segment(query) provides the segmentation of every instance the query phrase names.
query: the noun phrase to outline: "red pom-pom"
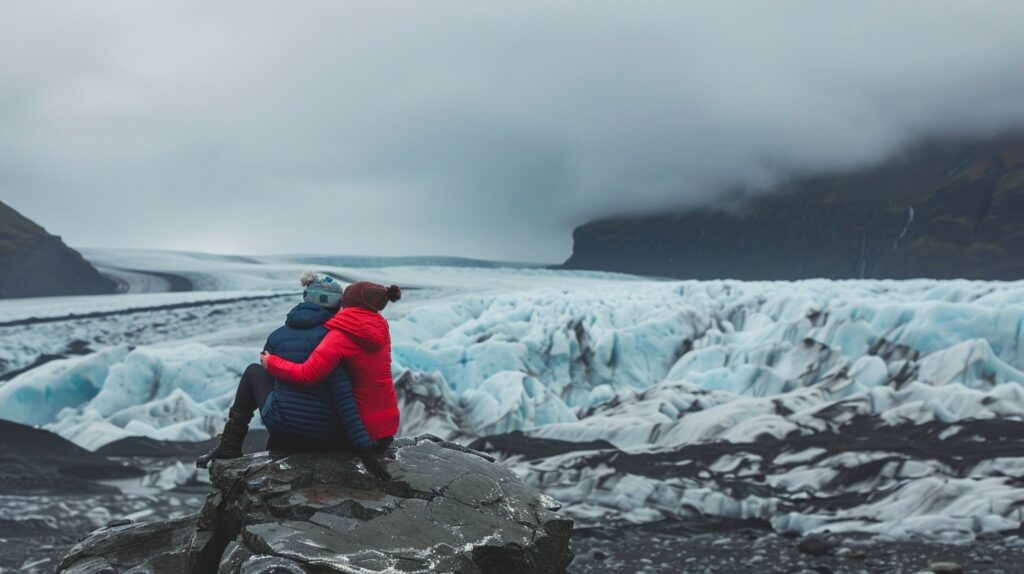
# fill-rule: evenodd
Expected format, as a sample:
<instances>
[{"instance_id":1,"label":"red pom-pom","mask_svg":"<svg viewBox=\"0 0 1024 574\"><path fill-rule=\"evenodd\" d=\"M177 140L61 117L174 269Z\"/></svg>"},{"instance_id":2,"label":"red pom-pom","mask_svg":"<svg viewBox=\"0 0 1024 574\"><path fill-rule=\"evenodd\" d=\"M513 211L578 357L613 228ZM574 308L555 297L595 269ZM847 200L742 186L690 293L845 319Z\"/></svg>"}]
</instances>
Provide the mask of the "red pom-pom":
<instances>
[{"instance_id":1,"label":"red pom-pom","mask_svg":"<svg viewBox=\"0 0 1024 574\"><path fill-rule=\"evenodd\" d=\"M401 290L399 286L395 285L391 285L386 288L387 297L390 302L395 302L401 299Z\"/></svg>"}]
</instances>

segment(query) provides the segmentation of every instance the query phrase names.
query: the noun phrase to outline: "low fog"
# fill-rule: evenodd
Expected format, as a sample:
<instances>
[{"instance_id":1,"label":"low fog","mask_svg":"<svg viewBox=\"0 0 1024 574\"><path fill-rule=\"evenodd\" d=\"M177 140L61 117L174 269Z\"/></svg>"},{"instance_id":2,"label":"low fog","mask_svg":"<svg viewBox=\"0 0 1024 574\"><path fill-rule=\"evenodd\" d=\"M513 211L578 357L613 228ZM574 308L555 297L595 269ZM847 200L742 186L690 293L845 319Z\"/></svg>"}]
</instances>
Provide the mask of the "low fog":
<instances>
[{"instance_id":1,"label":"low fog","mask_svg":"<svg viewBox=\"0 0 1024 574\"><path fill-rule=\"evenodd\" d=\"M966 134L981 136L1024 123L1024 2L1010 2L537 2L333 2L17 3L6 5L0 25L0 198L75 246L168 248L244 254L309 253L388 255L440 254L550 262L569 256L572 227L598 216L714 202L717 195L737 187L765 188L788 174L843 168L876 162L925 136Z\"/></svg>"}]
</instances>

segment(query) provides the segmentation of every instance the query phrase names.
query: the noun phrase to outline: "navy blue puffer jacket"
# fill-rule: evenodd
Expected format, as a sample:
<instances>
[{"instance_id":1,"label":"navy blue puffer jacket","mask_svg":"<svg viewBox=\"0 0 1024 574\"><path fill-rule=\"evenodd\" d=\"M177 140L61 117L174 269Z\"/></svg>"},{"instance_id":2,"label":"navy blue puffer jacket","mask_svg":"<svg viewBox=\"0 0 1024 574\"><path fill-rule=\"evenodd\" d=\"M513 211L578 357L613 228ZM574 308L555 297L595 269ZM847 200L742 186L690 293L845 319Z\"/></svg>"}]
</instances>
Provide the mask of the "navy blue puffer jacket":
<instances>
[{"instance_id":1,"label":"navy blue puffer jacket","mask_svg":"<svg viewBox=\"0 0 1024 574\"><path fill-rule=\"evenodd\" d=\"M351 379L343 366L339 366L323 381L308 387L300 387L275 379L274 388L261 409L261 418L268 428L281 431L291 436L331 441L339 439L344 434L356 450L366 450L372 446L372 441L366 431L357 409L351 386ZM271 333L264 348L268 352L294 362L304 362L328 332L323 324L332 317L332 313L315 304L301 303L289 312L285 325Z\"/></svg>"}]
</instances>

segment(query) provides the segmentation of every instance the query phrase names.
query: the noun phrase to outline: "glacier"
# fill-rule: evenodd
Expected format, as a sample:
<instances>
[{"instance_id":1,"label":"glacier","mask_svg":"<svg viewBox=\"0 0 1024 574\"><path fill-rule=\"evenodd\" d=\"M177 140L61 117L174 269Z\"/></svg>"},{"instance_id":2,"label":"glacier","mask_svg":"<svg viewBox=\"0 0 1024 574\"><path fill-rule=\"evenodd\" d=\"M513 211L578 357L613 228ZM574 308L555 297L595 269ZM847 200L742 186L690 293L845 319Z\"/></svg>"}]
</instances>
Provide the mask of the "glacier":
<instances>
[{"instance_id":1,"label":"glacier","mask_svg":"<svg viewBox=\"0 0 1024 574\"><path fill-rule=\"evenodd\" d=\"M177 346L130 348L124 345L114 346L87 356L54 361L18 376L0 387L0 418L27 424L40 425L90 450L94 450L112 441L129 436L144 436L159 440L199 441L210 438L224 423L224 412L230 405L241 374L252 360L253 351L249 348L212 347L198 343Z\"/></svg>"},{"instance_id":2,"label":"glacier","mask_svg":"<svg viewBox=\"0 0 1024 574\"><path fill-rule=\"evenodd\" d=\"M761 520L779 532L856 531L894 539L968 540L985 532L1015 530L1024 518L1024 452L1024 358L1020 346L1024 312L1024 283L956 281L799 281L795 282L671 281L537 269L410 266L334 270L339 274L408 285L408 299L389 308L396 386L403 411L401 434L426 432L493 451L530 483L565 504L565 511L582 524L650 521L703 515ZM177 309L75 322L74 337L90 342L87 353L51 360L0 383L0 418L42 426L91 449L132 434L170 440L205 440L219 429L239 375L255 359L263 338L293 303L285 282L302 264L235 261L223 280L209 284L235 290L245 286L240 276L265 278L255 289L281 298L207 305L189 321ZM32 325L0 326L0 339L12 365L30 364L35 355L66 344L71 318L25 333ZM1 303L0 315L13 322L38 314L38 308ZM119 251L105 256L108 265L139 271L144 266ZM226 296L226 290L189 293L192 302ZM161 293L150 297L186 297L181 293ZM139 333L125 337L129 323Z\"/></svg>"}]
</instances>

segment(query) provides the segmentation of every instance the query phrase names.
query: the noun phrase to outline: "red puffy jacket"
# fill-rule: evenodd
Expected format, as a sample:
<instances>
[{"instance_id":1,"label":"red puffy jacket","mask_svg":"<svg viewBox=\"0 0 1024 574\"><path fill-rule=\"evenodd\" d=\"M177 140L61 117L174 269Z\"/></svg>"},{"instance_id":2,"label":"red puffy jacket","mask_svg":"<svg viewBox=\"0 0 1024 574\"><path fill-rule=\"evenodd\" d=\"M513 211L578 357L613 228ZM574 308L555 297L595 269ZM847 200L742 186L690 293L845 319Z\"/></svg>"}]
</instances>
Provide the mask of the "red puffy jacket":
<instances>
[{"instance_id":1,"label":"red puffy jacket","mask_svg":"<svg viewBox=\"0 0 1024 574\"><path fill-rule=\"evenodd\" d=\"M272 376L300 386L312 385L325 378L342 362L350 374L356 404L368 434L375 440L396 435L399 425L399 415L391 368L391 341L387 322L379 313L356 307L344 308L324 325L330 330L304 363L294 363L273 355L267 357L267 369Z\"/></svg>"}]
</instances>

